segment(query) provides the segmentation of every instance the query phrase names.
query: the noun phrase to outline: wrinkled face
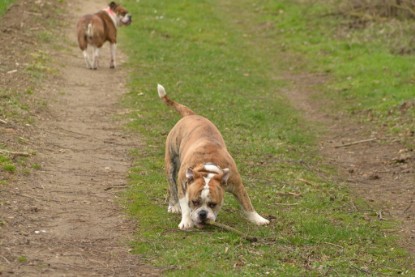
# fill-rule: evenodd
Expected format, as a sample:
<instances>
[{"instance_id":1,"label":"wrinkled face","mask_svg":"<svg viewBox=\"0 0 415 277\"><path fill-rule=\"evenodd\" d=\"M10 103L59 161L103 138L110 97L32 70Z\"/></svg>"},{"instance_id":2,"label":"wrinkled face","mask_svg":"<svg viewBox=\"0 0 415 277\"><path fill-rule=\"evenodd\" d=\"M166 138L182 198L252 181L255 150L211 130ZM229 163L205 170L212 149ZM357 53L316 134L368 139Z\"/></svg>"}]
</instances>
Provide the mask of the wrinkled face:
<instances>
[{"instance_id":1,"label":"wrinkled face","mask_svg":"<svg viewBox=\"0 0 415 277\"><path fill-rule=\"evenodd\" d=\"M117 20L120 24L121 22L121 25L130 25L132 21L132 17L131 16L126 9L119 5L114 9L115 14L116 12Z\"/></svg>"},{"instance_id":2,"label":"wrinkled face","mask_svg":"<svg viewBox=\"0 0 415 277\"><path fill-rule=\"evenodd\" d=\"M207 175L200 178L195 179L193 183L188 187L188 204L190 208L191 212L191 218L195 225L200 226L204 224L209 221L215 221L218 213L223 203L224 191L221 185L220 175L209 173Z\"/></svg>"}]
</instances>

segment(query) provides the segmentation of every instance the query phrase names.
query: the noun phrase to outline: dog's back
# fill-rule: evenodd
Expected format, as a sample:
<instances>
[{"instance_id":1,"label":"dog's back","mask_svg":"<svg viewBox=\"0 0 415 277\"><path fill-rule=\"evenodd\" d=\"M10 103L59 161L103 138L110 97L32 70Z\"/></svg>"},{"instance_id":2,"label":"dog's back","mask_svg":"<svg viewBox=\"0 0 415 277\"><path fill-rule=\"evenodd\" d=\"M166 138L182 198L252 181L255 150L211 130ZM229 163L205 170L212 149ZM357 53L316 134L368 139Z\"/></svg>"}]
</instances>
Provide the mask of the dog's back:
<instances>
[{"instance_id":1,"label":"dog's back","mask_svg":"<svg viewBox=\"0 0 415 277\"><path fill-rule=\"evenodd\" d=\"M168 156L173 157L179 156L188 163L192 165L205 162L205 157L206 153L217 153L208 160L224 168L232 165L233 161L226 149L225 142L220 132L214 124L208 119L202 116L198 115L189 108L168 98L163 86L158 85L158 93L160 98L169 106L175 109L182 117L170 131L166 141Z\"/></svg>"},{"instance_id":2,"label":"dog's back","mask_svg":"<svg viewBox=\"0 0 415 277\"><path fill-rule=\"evenodd\" d=\"M104 22L100 17L95 14L93 15L89 14L84 16L80 18L77 25L78 41L79 46L81 50L85 50L89 44L93 45L97 47L101 47L105 41L104 34Z\"/></svg>"}]
</instances>

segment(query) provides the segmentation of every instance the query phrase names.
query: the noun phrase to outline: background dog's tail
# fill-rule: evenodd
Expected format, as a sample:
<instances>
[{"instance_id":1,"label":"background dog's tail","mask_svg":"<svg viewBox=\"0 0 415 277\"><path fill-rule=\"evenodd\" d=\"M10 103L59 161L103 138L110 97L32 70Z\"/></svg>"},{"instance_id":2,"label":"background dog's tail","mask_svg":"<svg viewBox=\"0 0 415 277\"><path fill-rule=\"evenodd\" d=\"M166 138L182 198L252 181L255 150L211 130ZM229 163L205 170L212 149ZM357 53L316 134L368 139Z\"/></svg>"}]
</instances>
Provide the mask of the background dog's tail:
<instances>
[{"instance_id":1,"label":"background dog's tail","mask_svg":"<svg viewBox=\"0 0 415 277\"><path fill-rule=\"evenodd\" d=\"M168 98L165 90L163 86L159 84L158 84L157 88L159 96L167 105L172 107L178 112L179 112L182 117L195 114L192 110L187 107L172 100Z\"/></svg>"},{"instance_id":2,"label":"background dog's tail","mask_svg":"<svg viewBox=\"0 0 415 277\"><path fill-rule=\"evenodd\" d=\"M93 35L93 27L92 23L90 23L87 25L86 36L90 39L92 39Z\"/></svg>"}]
</instances>

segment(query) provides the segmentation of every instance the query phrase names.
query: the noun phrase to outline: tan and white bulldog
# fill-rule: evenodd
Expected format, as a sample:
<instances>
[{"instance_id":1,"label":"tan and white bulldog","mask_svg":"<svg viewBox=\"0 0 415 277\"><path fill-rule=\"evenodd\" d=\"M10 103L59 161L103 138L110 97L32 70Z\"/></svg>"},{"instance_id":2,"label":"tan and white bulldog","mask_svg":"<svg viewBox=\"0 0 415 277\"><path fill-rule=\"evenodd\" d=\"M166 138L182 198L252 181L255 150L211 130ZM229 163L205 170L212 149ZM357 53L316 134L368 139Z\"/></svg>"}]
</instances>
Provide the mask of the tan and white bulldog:
<instances>
[{"instance_id":1,"label":"tan and white bulldog","mask_svg":"<svg viewBox=\"0 0 415 277\"><path fill-rule=\"evenodd\" d=\"M214 124L207 119L195 113L187 107L168 98L163 86L158 85L158 93L160 98L169 106L173 107L182 117L170 131L167 138L165 152L165 162L167 177L169 184L169 198L168 213L182 213L182 218L178 228L183 229L188 229L194 226L201 227L209 221L215 221L219 211L223 204L225 191L232 193L238 200L248 220L256 225L264 225L270 222L261 216L254 210L237 169L235 162L227 150L225 143L219 131Z\"/></svg>"},{"instance_id":2,"label":"tan and white bulldog","mask_svg":"<svg viewBox=\"0 0 415 277\"><path fill-rule=\"evenodd\" d=\"M107 8L96 13L82 16L77 23L77 37L79 46L83 53L87 68L92 69L97 69L99 53L100 49L106 41L109 41L111 54L110 68L115 68L116 64L115 60L117 37L117 26L130 25L132 20L126 9L120 5L116 4L115 2L111 2ZM87 50L88 45L92 46L92 58Z\"/></svg>"}]
</instances>

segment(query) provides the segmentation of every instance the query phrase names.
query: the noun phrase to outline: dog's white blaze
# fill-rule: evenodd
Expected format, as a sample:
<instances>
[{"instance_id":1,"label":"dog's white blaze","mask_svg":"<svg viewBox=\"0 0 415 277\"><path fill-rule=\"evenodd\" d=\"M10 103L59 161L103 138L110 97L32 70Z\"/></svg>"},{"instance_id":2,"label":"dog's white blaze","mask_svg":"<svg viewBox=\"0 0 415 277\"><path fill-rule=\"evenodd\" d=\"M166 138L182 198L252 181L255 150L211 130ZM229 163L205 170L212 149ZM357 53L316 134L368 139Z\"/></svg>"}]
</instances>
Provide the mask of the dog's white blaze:
<instances>
[{"instance_id":1,"label":"dog's white blaze","mask_svg":"<svg viewBox=\"0 0 415 277\"><path fill-rule=\"evenodd\" d=\"M205 178L204 176L205 185L202 191L201 196L202 200L205 202L207 200L208 200L210 192L209 184L210 180L214 177L215 174L209 173Z\"/></svg>"},{"instance_id":2,"label":"dog's white blaze","mask_svg":"<svg viewBox=\"0 0 415 277\"><path fill-rule=\"evenodd\" d=\"M205 164L204 167L205 170L211 172L213 172L219 174L223 173L223 171L217 166L213 164Z\"/></svg>"},{"instance_id":3,"label":"dog's white blaze","mask_svg":"<svg viewBox=\"0 0 415 277\"><path fill-rule=\"evenodd\" d=\"M164 87L162 85L158 84L157 87L158 93L160 98L162 98L167 95L166 94Z\"/></svg>"}]
</instances>

